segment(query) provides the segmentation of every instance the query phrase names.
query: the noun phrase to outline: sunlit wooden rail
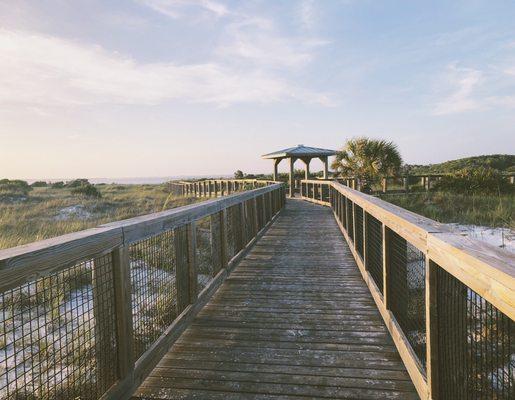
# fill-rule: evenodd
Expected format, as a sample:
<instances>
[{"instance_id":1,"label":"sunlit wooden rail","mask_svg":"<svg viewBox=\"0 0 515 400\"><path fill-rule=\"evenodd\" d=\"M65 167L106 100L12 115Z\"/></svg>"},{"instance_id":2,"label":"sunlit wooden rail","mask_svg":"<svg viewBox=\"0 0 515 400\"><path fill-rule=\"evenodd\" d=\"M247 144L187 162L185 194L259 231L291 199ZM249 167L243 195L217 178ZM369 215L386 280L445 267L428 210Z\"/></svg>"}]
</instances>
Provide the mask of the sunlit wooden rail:
<instances>
[{"instance_id":1,"label":"sunlit wooden rail","mask_svg":"<svg viewBox=\"0 0 515 400\"><path fill-rule=\"evenodd\" d=\"M354 258L397 347L421 398L446 399L515 399L515 259L514 255L482 242L466 238L452 231L449 227L352 189L337 182L306 180L301 183L301 196L305 200L330 207L353 254Z\"/></svg>"},{"instance_id":2,"label":"sunlit wooden rail","mask_svg":"<svg viewBox=\"0 0 515 400\"><path fill-rule=\"evenodd\" d=\"M268 186L192 205L118 222L20 247L0 251L0 399L73 399L128 398L227 276L231 269L253 244L285 204L285 191L282 183Z\"/></svg>"}]
</instances>

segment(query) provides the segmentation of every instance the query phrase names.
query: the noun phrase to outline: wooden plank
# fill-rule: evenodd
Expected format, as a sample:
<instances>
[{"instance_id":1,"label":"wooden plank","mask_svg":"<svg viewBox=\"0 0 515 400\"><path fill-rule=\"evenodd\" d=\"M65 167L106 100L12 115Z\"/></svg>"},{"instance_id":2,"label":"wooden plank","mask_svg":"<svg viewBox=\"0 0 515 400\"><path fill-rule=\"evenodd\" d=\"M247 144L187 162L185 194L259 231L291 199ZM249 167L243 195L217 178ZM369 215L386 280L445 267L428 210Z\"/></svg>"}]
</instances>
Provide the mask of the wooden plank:
<instances>
[{"instance_id":1,"label":"wooden plank","mask_svg":"<svg viewBox=\"0 0 515 400\"><path fill-rule=\"evenodd\" d=\"M336 397L417 398L417 394L368 290L328 208L291 199L275 222L235 269L142 384L135 395L171 399L186 393L188 397L208 399L217 398L213 393L225 393L243 398L249 395L269 396Z\"/></svg>"}]
</instances>

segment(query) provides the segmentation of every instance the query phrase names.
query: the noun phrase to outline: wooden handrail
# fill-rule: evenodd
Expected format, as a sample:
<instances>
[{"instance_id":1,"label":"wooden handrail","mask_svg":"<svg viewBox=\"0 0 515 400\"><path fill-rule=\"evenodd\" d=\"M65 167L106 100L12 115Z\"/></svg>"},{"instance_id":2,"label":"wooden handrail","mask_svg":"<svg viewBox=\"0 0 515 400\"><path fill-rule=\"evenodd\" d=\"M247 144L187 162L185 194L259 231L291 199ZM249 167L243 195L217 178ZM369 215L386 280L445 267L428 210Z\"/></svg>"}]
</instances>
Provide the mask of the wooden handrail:
<instances>
[{"instance_id":1,"label":"wooden handrail","mask_svg":"<svg viewBox=\"0 0 515 400\"><path fill-rule=\"evenodd\" d=\"M438 324L436 299L437 295L436 278L439 269L444 270L468 288L476 293L513 321L515 317L515 256L494 246L477 240L466 238L452 230L448 225L439 223L336 182L322 182L314 180L302 181L302 199L331 207L342 232L349 245L363 277L371 292L421 398L437 398L439 389L438 382ZM423 253L425 260L425 271L426 357L426 365L422 365L395 316L390 310L389 303L392 294L387 290L389 286L389 253L391 245L387 233L392 231ZM366 265L367 218L374 218L382 224L383 294L378 287ZM358 205L363 213L363 256L358 254L356 242L356 209ZM353 219L353 235L349 235L343 222L347 219ZM321 195L323 186L331 192L329 198L325 198ZM351 203L353 212L347 212L347 201Z\"/></svg>"},{"instance_id":2,"label":"wooden handrail","mask_svg":"<svg viewBox=\"0 0 515 400\"><path fill-rule=\"evenodd\" d=\"M76 279L79 290L85 290L82 285L91 285L93 296L93 315L89 317L87 296L75 312L84 313L76 323L90 323L89 318L95 320L94 344L97 349L95 369L97 386L96 393L102 393L102 398L128 398L227 276L229 272L245 254L275 218L285 203L285 187L281 182L187 206L107 224L99 227L13 248L0 251L0 294L10 301L9 306L23 308L22 301L49 302L54 307L72 294ZM159 304L158 312L166 319L168 315L177 315L171 324L159 331L159 337L143 347L144 353L135 354L135 339L133 313L134 275L143 269L149 275L157 267L142 261L154 262L165 254L170 257L162 261L171 269L161 273L166 280L153 282L153 285L171 285L163 294L170 305L166 308ZM31 306L31 314L26 316L19 310L16 318L32 318L30 334L24 333L23 342L11 344L15 351L23 351L24 370L30 370L30 352L23 348L32 338L32 332L37 336L38 329L54 329L55 322L47 326L47 308L37 309ZM0 397L14 393L30 396L30 390L56 390L43 386L52 384L52 378L34 375L40 387L33 386L27 379L20 383L9 375L14 373L9 368L0 372L6 375L7 386L0 386ZM204 288L198 288L201 264L196 255L207 244L210 250L202 257L209 258L212 270ZM51 353L62 349L51 349L47 362L41 354L34 367L41 372L45 362L58 364L59 357ZM106 361L99 361L104 354L112 358L113 351L118 365L106 365ZM110 320L109 314L113 315L112 331L106 331L107 322L101 323L100 318ZM65 346L72 337L61 329L54 335L64 335L63 342ZM197 224L208 222L208 237L202 236L207 229ZM5 313L3 321L6 325L14 316ZM86 340L82 340L74 349L87 346ZM11 340L17 341L18 333L13 330ZM228 241L232 242L232 254L228 252ZM56 287L46 287L50 278ZM136 252L135 261L131 261L131 252ZM75 354L73 359L81 359L81 354ZM146 257L138 256L139 252L146 252ZM233 227L229 230L228 214ZM141 301L151 301L144 296Z\"/></svg>"}]
</instances>

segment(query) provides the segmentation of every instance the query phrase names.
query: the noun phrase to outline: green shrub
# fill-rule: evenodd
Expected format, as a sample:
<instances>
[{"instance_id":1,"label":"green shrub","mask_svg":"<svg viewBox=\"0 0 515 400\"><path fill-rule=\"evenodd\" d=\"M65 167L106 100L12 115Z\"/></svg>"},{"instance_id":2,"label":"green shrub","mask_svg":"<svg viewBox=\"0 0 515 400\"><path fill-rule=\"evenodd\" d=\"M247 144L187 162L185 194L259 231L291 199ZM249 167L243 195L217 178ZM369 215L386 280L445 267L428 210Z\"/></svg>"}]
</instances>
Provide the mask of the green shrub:
<instances>
[{"instance_id":1,"label":"green shrub","mask_svg":"<svg viewBox=\"0 0 515 400\"><path fill-rule=\"evenodd\" d=\"M33 187L47 187L48 185L48 183L44 181L37 181L33 182L30 186Z\"/></svg>"},{"instance_id":2,"label":"green shrub","mask_svg":"<svg viewBox=\"0 0 515 400\"><path fill-rule=\"evenodd\" d=\"M55 182L51 184L51 188L57 189L64 188L64 182L62 181L57 181L59 182Z\"/></svg>"},{"instance_id":3,"label":"green shrub","mask_svg":"<svg viewBox=\"0 0 515 400\"><path fill-rule=\"evenodd\" d=\"M472 167L465 168L455 172L451 175L442 177L435 185L434 188L437 191L441 191L462 194L492 194L509 193L513 191L512 186L499 171L489 167Z\"/></svg>"},{"instance_id":4,"label":"green shrub","mask_svg":"<svg viewBox=\"0 0 515 400\"><path fill-rule=\"evenodd\" d=\"M82 179L77 179L70 181L67 182L65 186L71 188L75 188L83 186L88 185L90 184L88 180L89 179L85 179L81 178Z\"/></svg>"},{"instance_id":5,"label":"green shrub","mask_svg":"<svg viewBox=\"0 0 515 400\"><path fill-rule=\"evenodd\" d=\"M101 198L101 194L99 190L93 185L88 183L77 187L74 187L71 192L73 194L81 196L97 198Z\"/></svg>"},{"instance_id":6,"label":"green shrub","mask_svg":"<svg viewBox=\"0 0 515 400\"><path fill-rule=\"evenodd\" d=\"M22 195L26 196L32 189L29 184L25 181L21 180L17 180L1 179L0 182L0 195Z\"/></svg>"}]
</instances>

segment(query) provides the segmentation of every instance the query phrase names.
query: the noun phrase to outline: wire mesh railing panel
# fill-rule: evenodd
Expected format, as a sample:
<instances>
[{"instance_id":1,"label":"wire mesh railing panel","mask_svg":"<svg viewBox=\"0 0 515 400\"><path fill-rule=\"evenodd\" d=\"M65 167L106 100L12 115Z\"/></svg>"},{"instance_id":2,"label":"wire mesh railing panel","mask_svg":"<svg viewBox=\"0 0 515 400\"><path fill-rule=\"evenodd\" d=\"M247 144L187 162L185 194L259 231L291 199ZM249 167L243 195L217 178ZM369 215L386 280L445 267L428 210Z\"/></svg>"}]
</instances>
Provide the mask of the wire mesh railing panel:
<instances>
[{"instance_id":1,"label":"wire mesh railing panel","mask_svg":"<svg viewBox=\"0 0 515 400\"><path fill-rule=\"evenodd\" d=\"M245 241L245 246L251 241L254 236L255 232L254 233L255 226L254 228L255 222L254 224L255 219L254 214L254 207L253 200L249 200L244 203L244 224L243 224L245 235L244 233Z\"/></svg>"},{"instance_id":2,"label":"wire mesh railing panel","mask_svg":"<svg viewBox=\"0 0 515 400\"><path fill-rule=\"evenodd\" d=\"M362 208L356 204L354 204L355 232L355 239L354 237L356 249L358 253L362 260L364 255L364 239L363 212Z\"/></svg>"},{"instance_id":3,"label":"wire mesh railing panel","mask_svg":"<svg viewBox=\"0 0 515 400\"><path fill-rule=\"evenodd\" d=\"M483 399L515 399L515 323L486 300L443 269L434 264L437 269L437 307L439 356L438 360L439 382L439 394L442 399L468 400Z\"/></svg>"},{"instance_id":4,"label":"wire mesh railing panel","mask_svg":"<svg viewBox=\"0 0 515 400\"><path fill-rule=\"evenodd\" d=\"M425 255L399 235L387 228L388 264L388 289L389 307L403 331L424 369L426 364L426 327L425 286L426 264Z\"/></svg>"},{"instance_id":5,"label":"wire mesh railing panel","mask_svg":"<svg viewBox=\"0 0 515 400\"><path fill-rule=\"evenodd\" d=\"M177 316L176 258L174 242L176 231L168 231L163 233L137 242L129 246L131 286L132 290L131 295L134 340L133 347L134 358L138 359L159 337Z\"/></svg>"},{"instance_id":6,"label":"wire mesh railing panel","mask_svg":"<svg viewBox=\"0 0 515 400\"><path fill-rule=\"evenodd\" d=\"M211 231L211 222L210 215L196 221L196 251L197 273L197 282L198 292L205 288L213 277L214 273L214 266L212 242Z\"/></svg>"},{"instance_id":7,"label":"wire mesh railing panel","mask_svg":"<svg viewBox=\"0 0 515 400\"><path fill-rule=\"evenodd\" d=\"M99 399L117 379L115 366L117 361L112 260L108 254L81 263L7 291L0 293L0 399Z\"/></svg>"},{"instance_id":8,"label":"wire mesh railing panel","mask_svg":"<svg viewBox=\"0 0 515 400\"><path fill-rule=\"evenodd\" d=\"M366 216L366 238L365 242L366 246L366 254L365 267L368 271L382 294L384 294L383 287L383 240L382 223L374 217L367 213Z\"/></svg>"},{"instance_id":9,"label":"wire mesh railing panel","mask_svg":"<svg viewBox=\"0 0 515 400\"><path fill-rule=\"evenodd\" d=\"M347 224L347 232L349 237L352 242L354 241L354 222L353 207L353 203L347 197L345 203L345 208Z\"/></svg>"},{"instance_id":10,"label":"wire mesh railing panel","mask_svg":"<svg viewBox=\"0 0 515 400\"><path fill-rule=\"evenodd\" d=\"M241 246L241 237L242 227L240 222L239 211L240 213L239 205L235 205L227 208L227 240L228 260L232 259L239 251Z\"/></svg>"},{"instance_id":11,"label":"wire mesh railing panel","mask_svg":"<svg viewBox=\"0 0 515 400\"><path fill-rule=\"evenodd\" d=\"M327 185L321 185L321 196L322 201L327 202L329 202L329 186Z\"/></svg>"}]
</instances>

